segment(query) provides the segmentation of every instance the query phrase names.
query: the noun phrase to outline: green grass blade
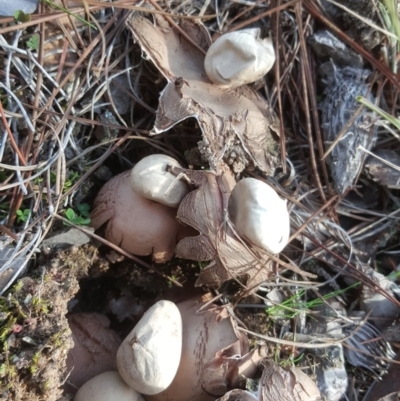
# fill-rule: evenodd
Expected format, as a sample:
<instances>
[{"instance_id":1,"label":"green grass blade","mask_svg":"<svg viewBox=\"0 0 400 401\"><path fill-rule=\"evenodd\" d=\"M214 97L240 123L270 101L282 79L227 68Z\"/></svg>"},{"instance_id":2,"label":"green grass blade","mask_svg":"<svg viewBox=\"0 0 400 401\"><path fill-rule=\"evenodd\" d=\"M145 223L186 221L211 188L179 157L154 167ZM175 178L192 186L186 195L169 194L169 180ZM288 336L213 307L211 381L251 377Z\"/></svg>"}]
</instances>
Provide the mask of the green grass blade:
<instances>
[{"instance_id":1,"label":"green grass blade","mask_svg":"<svg viewBox=\"0 0 400 401\"><path fill-rule=\"evenodd\" d=\"M398 129L400 130L400 120L394 117L388 113L376 106L372 103L363 97L361 96L356 96L356 101L357 101L378 114L393 125Z\"/></svg>"},{"instance_id":2,"label":"green grass blade","mask_svg":"<svg viewBox=\"0 0 400 401\"><path fill-rule=\"evenodd\" d=\"M397 1L393 0L383 0L384 3L387 9L391 19L392 25L398 39L398 47L399 49L400 39L400 23L399 18L397 14Z\"/></svg>"},{"instance_id":3,"label":"green grass blade","mask_svg":"<svg viewBox=\"0 0 400 401\"><path fill-rule=\"evenodd\" d=\"M97 27L78 15L72 13L67 9L54 3L49 0L40 0L44 3L61 11L62 11L75 18L89 27L93 29L97 30Z\"/></svg>"}]
</instances>

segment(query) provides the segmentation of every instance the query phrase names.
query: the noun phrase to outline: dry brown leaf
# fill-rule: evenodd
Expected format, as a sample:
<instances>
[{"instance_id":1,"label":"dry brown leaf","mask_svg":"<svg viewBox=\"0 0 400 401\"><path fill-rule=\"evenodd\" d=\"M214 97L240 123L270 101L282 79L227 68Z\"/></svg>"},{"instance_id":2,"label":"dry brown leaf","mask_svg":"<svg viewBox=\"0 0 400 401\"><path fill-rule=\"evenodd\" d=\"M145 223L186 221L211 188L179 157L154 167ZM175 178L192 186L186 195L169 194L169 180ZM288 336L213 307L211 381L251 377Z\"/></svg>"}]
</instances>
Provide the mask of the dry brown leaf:
<instances>
[{"instance_id":1,"label":"dry brown leaf","mask_svg":"<svg viewBox=\"0 0 400 401\"><path fill-rule=\"evenodd\" d=\"M279 144L276 139L279 135L279 120L266 101L247 85L234 89L222 88L210 82L204 70L204 54L175 30L161 17L157 15L155 24L145 18L135 14L126 22L142 49L169 82L160 96L155 125L153 131L153 135L164 132L183 120L192 117L196 118L203 133L203 141L199 143L199 148L203 156L209 163L212 170L218 172L223 162L231 165L234 171L238 173L248 166L256 166L271 176L280 163L280 153ZM208 46L210 40L201 25L186 21L182 28L198 46L204 49Z\"/></svg>"},{"instance_id":2,"label":"dry brown leaf","mask_svg":"<svg viewBox=\"0 0 400 401\"><path fill-rule=\"evenodd\" d=\"M379 159L373 156L369 156L366 161L365 166L366 170L375 182L377 182L381 185L393 189L400 189L400 177L399 170L391 166ZM374 149L373 152L374 155L379 157L389 163L395 166L400 167L400 154L392 149Z\"/></svg>"},{"instance_id":3,"label":"dry brown leaf","mask_svg":"<svg viewBox=\"0 0 400 401\"><path fill-rule=\"evenodd\" d=\"M235 184L235 180L231 171L227 169L220 174L216 174L208 171L197 171L184 169L172 166L171 171L177 175L183 173L197 189L189 193L182 201L177 213L177 217L179 221L196 229L200 234L195 237L186 237L179 242L176 248L176 255L182 258L199 261L212 261L209 266L201 272L196 282L196 286L205 285L219 285L223 282L242 275L249 275L248 286L253 287L271 277L273 262L268 255L252 245L244 243L236 233L228 217L227 207L230 194Z\"/></svg>"},{"instance_id":4,"label":"dry brown leaf","mask_svg":"<svg viewBox=\"0 0 400 401\"><path fill-rule=\"evenodd\" d=\"M267 360L262 364L266 364L260 381L258 393L251 393L247 391L236 389L227 393L216 401L306 401L322 401L318 387L308 376L299 369L293 366L289 369L285 369L281 367L276 363L271 360Z\"/></svg>"},{"instance_id":5,"label":"dry brown leaf","mask_svg":"<svg viewBox=\"0 0 400 401\"><path fill-rule=\"evenodd\" d=\"M388 397L392 393L400 394L400 385L399 381L400 371L400 364L398 363L400 360L400 351L393 360L396 361L392 363L387 374L380 380L375 380L368 391L363 400L368 401L392 401L397 399Z\"/></svg>"},{"instance_id":6,"label":"dry brown leaf","mask_svg":"<svg viewBox=\"0 0 400 401\"><path fill-rule=\"evenodd\" d=\"M267 360L264 369L260 382L263 401L274 401L278 400L285 401L322 401L322 399L317 385L304 373L299 369L295 367L291 367L288 369L284 369L272 360Z\"/></svg>"}]
</instances>

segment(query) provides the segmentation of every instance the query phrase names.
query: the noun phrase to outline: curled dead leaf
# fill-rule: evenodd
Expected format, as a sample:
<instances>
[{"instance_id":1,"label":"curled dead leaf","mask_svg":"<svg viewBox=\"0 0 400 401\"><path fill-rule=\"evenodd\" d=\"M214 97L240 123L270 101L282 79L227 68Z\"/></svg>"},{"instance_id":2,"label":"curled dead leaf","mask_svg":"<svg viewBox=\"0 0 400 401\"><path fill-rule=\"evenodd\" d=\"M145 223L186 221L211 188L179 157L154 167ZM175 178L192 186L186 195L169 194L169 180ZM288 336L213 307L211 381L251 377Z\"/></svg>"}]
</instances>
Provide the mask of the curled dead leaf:
<instances>
[{"instance_id":1,"label":"curled dead leaf","mask_svg":"<svg viewBox=\"0 0 400 401\"><path fill-rule=\"evenodd\" d=\"M177 175L183 173L197 189L191 192L183 199L177 213L178 220L184 224L194 228L200 233L198 236L186 237L179 242L176 248L176 255L182 258L199 261L211 261L210 265L201 272L196 282L196 286L205 285L219 285L223 282L246 274L249 278L247 285L253 287L266 280L272 273L272 261L267 253L249 243L245 243L236 232L229 220L228 213L228 200L231 192L236 183L232 172L227 169L220 174L216 174L208 171L196 171L183 169L173 166L170 170Z\"/></svg>"},{"instance_id":2,"label":"curled dead leaf","mask_svg":"<svg viewBox=\"0 0 400 401\"><path fill-rule=\"evenodd\" d=\"M288 369L284 369L272 360L264 362L265 367L260 381L262 397L262 401L274 401L278 400L285 401L321 401L322 399L318 387L311 378L299 369L293 366Z\"/></svg>"},{"instance_id":3,"label":"curled dead leaf","mask_svg":"<svg viewBox=\"0 0 400 401\"><path fill-rule=\"evenodd\" d=\"M265 365L263 373L259 383L258 393L254 393L247 391L236 389L227 393L216 401L307 401L322 401L318 386L304 373L300 369L293 367L286 369L282 368L276 363L271 360L266 360L263 364Z\"/></svg>"},{"instance_id":4,"label":"curled dead leaf","mask_svg":"<svg viewBox=\"0 0 400 401\"><path fill-rule=\"evenodd\" d=\"M218 172L224 163L231 165L235 172L241 172L248 166L256 166L271 176L280 163L280 153L279 144L276 139L279 135L279 120L266 101L251 88L245 85L234 89L221 88L211 83L204 69L204 54L197 48L186 40L160 16L155 17L155 23L137 14L135 14L126 22L142 49L169 82L160 96L153 136L166 131L181 121L191 117L196 118L202 131L203 141L199 143L200 152L209 163L212 170ZM185 22L184 30L200 48L206 48L209 40L205 31L200 24Z\"/></svg>"}]
</instances>

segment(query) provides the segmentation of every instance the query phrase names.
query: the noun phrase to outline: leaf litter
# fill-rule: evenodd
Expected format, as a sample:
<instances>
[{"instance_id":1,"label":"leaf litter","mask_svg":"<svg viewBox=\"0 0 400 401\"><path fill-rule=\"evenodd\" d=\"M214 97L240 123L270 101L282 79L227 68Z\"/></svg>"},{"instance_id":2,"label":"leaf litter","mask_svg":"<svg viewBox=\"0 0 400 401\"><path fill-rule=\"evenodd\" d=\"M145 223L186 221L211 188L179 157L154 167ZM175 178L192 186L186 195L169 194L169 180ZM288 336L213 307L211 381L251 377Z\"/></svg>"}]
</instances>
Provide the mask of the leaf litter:
<instances>
[{"instance_id":1,"label":"leaf litter","mask_svg":"<svg viewBox=\"0 0 400 401\"><path fill-rule=\"evenodd\" d=\"M227 270L223 263L228 264L231 262L224 256L224 243L223 238L227 236L232 236L233 239L236 239L239 244L243 245L235 235L230 226L224 210L223 203L219 198L225 195L224 191L221 191L221 187L226 189L226 185L218 186L218 180L223 179L225 168L224 164L229 165L234 171L236 173L243 171L250 174L248 168L257 167L266 174L273 174L273 171L279 167L279 160L272 163L272 166L268 165L268 161L264 160L267 153L265 150L256 146L257 142L250 134L250 140L247 136L249 132L253 133L258 131L252 127L248 132L246 127L242 127L244 124L239 117L243 116L243 111L245 108L240 109L234 108L238 98L244 100L254 105L260 102L261 108L268 107L262 112L257 111L257 106L254 110L250 107L256 118L263 123L265 122L264 115L269 107L265 100L262 99L249 87L242 88L234 91L220 88L211 90L213 96L210 96L209 89L210 84L205 77L205 75L201 75L202 67L202 62L199 61L193 62L190 57L183 62L187 64L183 71L178 68L182 67L178 64L182 62L181 54L177 54L180 56L176 60L180 59L179 63L174 64L175 58L173 51L173 45L168 42L176 39L185 50L188 54L195 55L200 60L204 57L203 52L198 49L193 43L187 42L186 39L165 23L162 18L155 17L156 24L151 23L150 20L145 20L142 24L137 25L135 19L135 24L141 31L136 34L133 32L136 39L140 43L142 48L149 58L153 60L159 70L162 65L161 63L162 53L171 56L167 58L168 64L164 71L160 71L167 80L168 82L166 87L161 95L159 109L157 115L156 123L153 129L153 134L157 134L159 132L163 132L174 126L175 126L175 132L181 132L180 122L187 118L196 118L203 134L203 141L199 144L200 150L204 158L209 161L209 165L214 171L214 177L208 176L208 173L203 172L201 180L195 182L200 182L197 193L194 196L199 205L205 204L202 207L202 213L208 213L207 204L202 201L202 197L206 196L205 193L211 193L215 194L217 200L212 201L218 206L213 206L218 211L211 214L218 222L214 222L206 218L206 224L201 227L204 231L203 236L200 232L200 236L202 240L207 241L208 247L205 252L207 252L206 256L215 255L212 257L221 258L219 267L217 270L216 266L210 266L210 269L203 270L208 273L200 277L203 280L215 280L213 277L216 277L216 280L222 280L227 276ZM282 95L283 105L285 106L290 103L292 107L288 110L281 114L282 118L285 122L285 136L284 141L286 144L288 152L288 161L292 161L295 165L295 172L291 187L285 187L281 193L288 197L290 201L294 200L290 206L293 210L292 217L292 229L294 225L297 234L296 238L285 253L285 255L294 255L293 258L294 262L297 266L306 267L320 276L325 277L320 271L323 270L325 275L329 276L329 267L336 271L347 274L351 272L354 276L355 272L359 273L356 278L361 280L365 284L369 285L376 290L376 293L382 294L383 290L387 292L383 296L387 298L388 292L382 285L375 280L375 276L370 278L370 273L375 272L378 268L371 261L375 263L377 251L385 252L385 255L395 255L392 260L396 260L396 253L392 253L388 252L390 243L381 244L369 252L369 259L364 266L358 259L359 253L355 256L353 251L358 252L361 244L359 239L363 239L362 243L370 237L374 237L378 236L382 227L386 227L393 232L397 232L398 220L397 216L395 215L396 211L392 212L391 209L394 205L398 204L398 196L396 192L392 191L385 191L386 196L391 200L385 202L385 204L382 209L377 210L379 203L374 203L375 207L368 204L368 199L362 199L361 207L359 198L356 203L353 199L347 199L336 202L334 209L329 208L327 212L322 213L322 209L324 205L324 199L321 200L321 194L316 194L312 186L308 186L310 182L313 183L314 177L310 177L308 170L307 172L309 161L309 151L306 147L304 123L304 114L308 113L308 108L306 103L305 107L302 103L303 99L300 95L302 87L307 83L301 81L298 74L299 66L306 61L308 61L303 58L308 56L298 51L296 45L294 45L299 38L305 34L300 28L295 27L292 32L289 33L289 36L286 36L290 30L291 18L293 19L294 25L300 26L299 22L304 22L311 16L305 11L303 11L304 20L300 18L301 14L297 14L295 19L293 16L295 15L293 6L286 7L289 3L282 2L284 3L280 6L288 8L285 12L280 14L281 20L277 19L280 23L282 19L287 22L287 26L282 25L280 29L283 34L280 44L280 54L281 58L279 67L283 70L276 72L276 81L280 82L281 90L275 91L273 95L268 97L269 102L274 109L277 109L276 102L276 98ZM36 204L44 205L43 210L33 217L29 217L28 222L23 228L17 228L18 235L32 229L28 224L32 224L37 228L41 230L42 222L43 220L48 218L47 206L54 206L56 210L60 205L56 197L60 191L59 188L54 191L54 186L47 182L47 187L53 189L48 194L47 200L43 201L32 202L32 207ZM277 285L285 298L291 291L295 291L298 287L302 288L305 284L298 281L298 277L294 275L289 275L284 272L276 279L280 283L270 280L273 276L267 268L266 270L268 274L271 274L269 280L264 283L264 287ZM181 21L180 25L189 36L200 48L205 50L209 45L209 39L206 30L202 28L202 24L196 24L192 22ZM226 7L220 10L215 10L219 15L216 22L209 26L210 31L214 30L218 24L218 30L226 30L232 21L227 17L231 11L231 6L228 1ZM278 129L275 130L270 127L278 127L278 124L273 123L275 117L277 123L276 117L271 111L270 114L272 113L273 117L266 119L271 122L268 133L272 135L266 137L267 143L270 139L273 146L267 150L273 154L275 149L277 149L277 159L279 159L279 146L276 142L272 142L274 135L279 133ZM103 85L104 81L104 76L101 75L104 68L108 69L108 62L113 60L113 58L107 57L106 68L100 63L100 69L92 72L92 67L96 64L97 58L90 56L89 64L87 71L89 77L91 73L96 74L96 79L100 76L99 84ZM339 225L338 216L338 213L340 218L349 215L356 220L359 224L352 227L348 232ZM382 131L381 129L378 142L378 146L384 149L389 148L395 142L393 138L387 137L385 133L382 135ZM74 111L70 113L71 108L65 113L68 117L81 116L85 114L85 110L89 110L90 106L94 111L95 109L94 103L101 99L101 95L96 96L96 100L93 100L93 104L88 106L89 108L80 110L79 107ZM358 186L357 190L364 191L369 186L368 182L363 174L366 173L361 171L360 176L354 183ZM168 134L160 139L148 141L149 144L156 144L161 147L163 151L171 150L171 146L169 149L162 141L169 142ZM317 11L316 5L311 3L310 1L304 0L303 4L312 15L318 19L318 15L315 14L316 9ZM130 122L124 115L122 119L122 123L126 118L129 126L135 127L133 130L138 136L148 129L148 126L140 126L144 129L138 134L135 130L140 124L132 124L133 118ZM80 64L90 52L95 49L95 53L100 48L99 54L101 54L101 44L96 48L92 47L91 43L86 54L85 51L85 57L81 57L79 60L79 65L86 66L86 64ZM110 39L109 32L106 31L110 26L108 24L108 28L103 30L107 39L107 43L113 43L107 50L107 54L111 55L111 50L115 43ZM23 57L19 58L18 54L13 49L10 53L10 61L12 59L15 64L21 60L24 61ZM101 158L103 162L105 159L111 152L116 151L122 142L118 142L118 144L107 150ZM192 5L182 5L182 8L180 12L194 15L190 7L196 7L195 3ZM241 269L241 266L233 266L233 273L229 277L248 273ZM148 82L139 80L143 78L140 71L136 78L135 89L138 88L136 84L140 81L140 86L145 87ZM199 218L191 212L191 216L186 217L188 225L190 223L194 224ZM323 188L328 198L330 197L329 190L330 182L324 178L325 182L323 182L324 187ZM97 168L98 164L96 163L88 172L83 175L80 182L81 182L93 172ZM221 106L219 99L220 99L220 93L222 97L231 103L226 111L225 105ZM91 90L93 85L91 84L84 87L83 93L86 92L92 100L92 94ZM152 40L151 44L155 44L160 47L154 49L146 50L147 42L145 42ZM161 36L168 37L168 41L164 38L155 40L153 36L158 36L153 34L160 30L162 31ZM244 304L242 310L247 307L255 308L256 307L265 309L265 305L261 304L253 305L248 305ZM12 177L10 186L11 185L19 189L19 183L16 178ZM375 64L371 64L376 70L383 71L383 69L379 69L376 64L384 66L383 62L376 60ZM258 333L263 332L263 330L269 331L269 328L263 328L256 326L254 331ZM118 7L117 3L114 3L115 7L113 10L117 10L115 15L122 16L121 10ZM18 140L18 133L20 137L17 145L22 147L21 137L21 133L17 132L20 130L15 130L15 134ZM75 105L76 97L71 97L68 107L74 103L74 107L79 104L77 101ZM308 135L316 136L318 141L318 132L311 129L307 134ZM250 276L257 279L257 269L253 270L250 269ZM91 150L84 149L85 155L88 155L88 159L91 163ZM276 352L285 354L286 356L290 354L282 347ZM244 12L252 9L250 6L240 6ZM24 170L21 170L23 179L29 180L28 174L24 173ZM291 286L288 293L281 290L285 288L285 285ZM274 338L279 342L280 333L274 333ZM300 332L305 328L299 324L298 326L296 323L296 331L298 327ZM47 162L49 166L57 160L58 154L52 161ZM67 117L62 119L61 123L64 127L67 121ZM143 32L146 28L151 34L147 37ZM193 207L197 207L197 202L193 205L187 204L185 208ZM326 278L327 282L334 282L335 277L331 278ZM67 161L68 167L77 163L76 162ZM117 124L119 123L116 119L113 123L114 128L118 128ZM310 80L307 84L310 88L315 84ZM59 177L64 173L59 168L57 172ZM171 14L177 13L178 9L172 8ZM384 183L382 179L379 185L386 185L390 188L389 184ZM295 280L287 283L283 281L288 278ZM358 382L367 381L364 375ZM299 219L299 224L293 224L295 218ZM45 111L38 107L40 116ZM375 178L373 172L370 168L369 174ZM349 399L356 400L357 396L350 396ZM11 71L14 75L17 72L14 67ZM57 129L57 135L63 132L63 130ZM316 169L312 172L318 176L318 169ZM298 352L301 346L298 344L295 352ZM200 238L193 237L192 241L198 241ZM307 283L308 286L312 287L316 283ZM16 150L11 149L11 154L14 155ZM360 349L359 340L355 346ZM63 148L66 148L66 151L70 150L63 143ZM349 376L355 377L348 369ZM215 181L218 187L218 191L215 190ZM370 284L376 281L375 288ZM356 383L356 390L359 391L359 385ZM12 30L17 31L17 28L11 26ZM67 201L67 197L64 194L63 200ZM256 6L255 10L257 13L260 9ZM5 71L6 75L9 76L10 71ZM299 243L305 248L299 249ZM60 82L60 77L57 77L56 82ZM141 99L139 97L136 104L140 103ZM32 85L30 89L34 91L34 85ZM95 121L87 120L86 122L92 123ZM22 235L20 239L21 244L23 240L23 236ZM173 71L169 63L173 65L174 69ZM11 110L6 110L6 113L11 113ZM10 115L6 114L7 118L11 119ZM244 129L241 132L237 126ZM322 161L321 166L324 166L325 161ZM185 174L190 177L190 171ZM106 76L106 81L108 81L110 77ZM59 127L59 120L57 120L57 127ZM68 45L64 49L65 53L68 47ZM54 123L52 116L50 122ZM316 212L321 208L321 213ZM396 247L393 252L398 252ZM239 7L236 3L233 7ZM22 32L22 30L18 28L18 32ZM83 36L85 43L87 38ZM71 79L75 76L71 73ZM49 114L45 114L46 118L48 118ZM121 125L120 130L125 129ZM73 142L75 136L71 136ZM188 274L186 270L183 276ZM307 290L307 294L311 293L311 291ZM386 86L385 89L382 93L386 93ZM69 132L66 137L68 140L69 136ZM58 165L64 166L63 162ZM315 94L310 91L311 96ZM367 163L367 168L369 167L370 163ZM313 265L314 270L311 269L311 265ZM188 13L188 6L191 11ZM33 159L32 163L35 164L35 160ZM308 21L305 26L309 26ZM290 38L294 38L292 43ZM141 40L145 44L141 45ZM291 129L286 129L288 125ZM123 154L124 159L127 154ZM9 161L8 159L8 164L13 164ZM83 167L88 167L84 163ZM184 214L182 209L182 215L182 219ZM38 236L42 233L38 231ZM292 345L290 349L295 349ZM61 180L61 189L62 185L63 180ZM261 314L265 315L264 310ZM288 113L291 114L288 119ZM265 135L265 133L261 133L260 135ZM235 310L237 311L241 304ZM285 330L283 327L281 333ZM36 83L35 77L33 82ZM280 38L278 29L278 37ZM72 55L76 55L73 51ZM373 54L369 57L373 58ZM315 72L311 68L311 72ZM294 126L290 126L292 122ZM252 149L251 143L254 145ZM228 190L230 186L227 184ZM325 227L321 230L321 226ZM377 260L379 264L381 260ZM321 262L321 266L317 265ZM394 305L393 298L391 300ZM304 316L304 312L300 313ZM170 105L174 106L171 109ZM41 124L40 119L38 124ZM302 154L303 151L306 157ZM222 288L227 288L227 285ZM213 5L209 7L212 9ZM68 143L66 139L65 144ZM60 157L58 161L62 160ZM258 177L260 175L257 171ZM338 258L340 255L342 259ZM206 7L202 10L205 11ZM145 119L148 117L146 114ZM237 134L238 129L240 132ZM42 171L38 174L41 175ZM380 188L377 184L376 187ZM325 25L327 23L323 21ZM103 50L106 50L105 46ZM24 66L26 64L20 64ZM9 91L11 88L7 88ZM391 96L387 96L388 99ZM18 106L22 109L22 106ZM44 140L43 143L47 143ZM20 177L20 173L17 177ZM248 317L251 314L247 314ZM41 94L40 90L38 93ZM134 16L135 18L139 16ZM238 119L240 123L237 122ZM183 244L181 246L183 249ZM392 256L387 257L392 258Z\"/></svg>"}]
</instances>

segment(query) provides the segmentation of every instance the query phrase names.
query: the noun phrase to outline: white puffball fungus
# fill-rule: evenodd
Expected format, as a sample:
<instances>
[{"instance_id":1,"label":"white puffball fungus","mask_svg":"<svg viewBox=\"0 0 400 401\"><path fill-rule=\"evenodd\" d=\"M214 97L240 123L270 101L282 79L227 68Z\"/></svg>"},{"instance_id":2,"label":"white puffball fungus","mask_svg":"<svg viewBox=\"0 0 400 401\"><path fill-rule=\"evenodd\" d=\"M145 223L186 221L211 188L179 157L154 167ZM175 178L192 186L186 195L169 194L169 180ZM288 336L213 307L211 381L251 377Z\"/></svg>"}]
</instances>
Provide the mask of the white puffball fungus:
<instances>
[{"instance_id":1,"label":"white puffball fungus","mask_svg":"<svg viewBox=\"0 0 400 401\"><path fill-rule=\"evenodd\" d=\"M286 201L282 200L270 186L259 180L252 178L245 178L235 185L229 200L229 215L240 235L255 245L271 253L276 254L283 250L288 241L290 232L290 220L286 205Z\"/></svg>"},{"instance_id":2,"label":"white puffball fungus","mask_svg":"<svg viewBox=\"0 0 400 401\"><path fill-rule=\"evenodd\" d=\"M74 397L74 401L144 401L142 395L137 392L126 384L118 373L113 371L103 373L91 379L82 386Z\"/></svg>"},{"instance_id":3,"label":"white puffball fungus","mask_svg":"<svg viewBox=\"0 0 400 401\"><path fill-rule=\"evenodd\" d=\"M177 161L171 157L161 154L154 154L144 158L137 163L132 170L131 175L131 187L136 193L147 199L172 207L178 207L180 203L190 190L189 186L166 169L168 165L172 166L181 167Z\"/></svg>"},{"instance_id":4,"label":"white puffball fungus","mask_svg":"<svg viewBox=\"0 0 400 401\"><path fill-rule=\"evenodd\" d=\"M253 28L225 34L220 37L211 45L206 54L204 65L208 78L215 84L232 87L236 87L254 82L263 77L272 67L275 61L275 54L273 44L270 38L260 39L260 29Z\"/></svg>"},{"instance_id":5,"label":"white puffball fungus","mask_svg":"<svg viewBox=\"0 0 400 401\"><path fill-rule=\"evenodd\" d=\"M147 395L157 394L168 388L175 376L180 362L182 349L182 319L179 310L175 304L169 301L159 301L149 309L122 343L117 353L117 364L119 372L127 384L138 392Z\"/></svg>"}]
</instances>

